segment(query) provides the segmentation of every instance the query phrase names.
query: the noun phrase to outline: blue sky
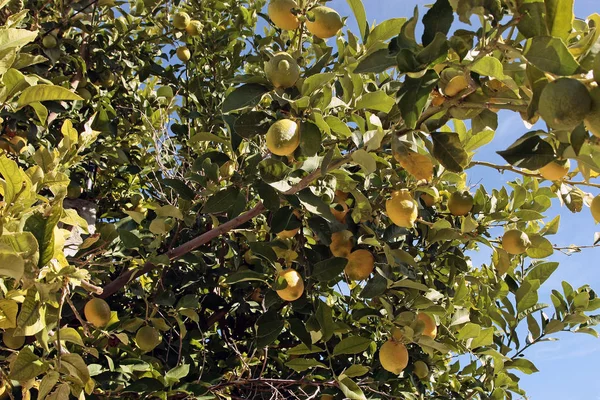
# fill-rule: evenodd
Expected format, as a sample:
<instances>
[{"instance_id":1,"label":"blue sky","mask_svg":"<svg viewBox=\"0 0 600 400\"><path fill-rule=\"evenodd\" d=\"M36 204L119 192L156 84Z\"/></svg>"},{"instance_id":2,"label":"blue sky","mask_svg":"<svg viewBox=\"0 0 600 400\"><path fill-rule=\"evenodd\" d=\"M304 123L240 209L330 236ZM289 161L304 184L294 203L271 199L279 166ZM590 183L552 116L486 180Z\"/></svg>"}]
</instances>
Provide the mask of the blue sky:
<instances>
[{"instance_id":1,"label":"blue sky","mask_svg":"<svg viewBox=\"0 0 600 400\"><path fill-rule=\"evenodd\" d=\"M600 400L600 381L597 377L597 371L600 366L600 340L585 334L562 334L557 336L560 341L535 344L527 351L526 356L536 364L540 372L529 376L523 376L521 383L531 400ZM600 274L595 270L596 264L593 259L600 256L600 248L594 248L568 256L560 254L552 256L551 260L560 262L560 266L553 276L541 287L539 301L550 304L549 294L552 289L560 289L561 281L566 280L576 287L587 283L600 292ZM595 231L600 229L593 222L589 210L586 206L581 213L573 214L565 207L561 207L558 200L554 200L553 207L545 214L548 216L561 215L561 228L558 234L548 238L557 246L567 246L571 244L584 245L592 244ZM476 155L475 159L501 164L506 162L494 152L506 148L524 133L528 131L517 114L502 112L500 116L500 124L493 141ZM367 14L367 19L372 27L374 21L381 22L387 19L410 16L415 5L419 5L420 17L426 12L425 4L432 4L434 0L395 0L363 0ZM472 184L482 182L487 188L500 187L518 176L512 172L501 174L483 167L468 170L469 180ZM579 18L585 18L591 14L600 12L600 2L596 0L575 0L575 15ZM355 33L359 32L353 15L345 0L333 0L328 5L336 10L343 16L348 16L347 27ZM489 263L488 254L472 254L474 264ZM581 188L595 195L599 194L599 190L592 188Z\"/></svg>"}]
</instances>

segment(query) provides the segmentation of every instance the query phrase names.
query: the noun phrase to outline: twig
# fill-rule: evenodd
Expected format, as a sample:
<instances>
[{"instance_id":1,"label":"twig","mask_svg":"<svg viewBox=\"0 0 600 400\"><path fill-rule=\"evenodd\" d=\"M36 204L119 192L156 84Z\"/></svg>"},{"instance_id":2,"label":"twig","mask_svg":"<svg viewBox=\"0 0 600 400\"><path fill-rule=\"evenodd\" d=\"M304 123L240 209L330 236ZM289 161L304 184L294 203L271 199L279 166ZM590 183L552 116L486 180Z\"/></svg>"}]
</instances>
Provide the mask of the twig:
<instances>
[{"instance_id":1,"label":"twig","mask_svg":"<svg viewBox=\"0 0 600 400\"><path fill-rule=\"evenodd\" d=\"M81 317L81 316L69 297L67 295L66 300L73 312L76 318L80 323L83 328L84 332L84 335L89 338L92 337L88 329L87 324Z\"/></svg>"},{"instance_id":2,"label":"twig","mask_svg":"<svg viewBox=\"0 0 600 400\"><path fill-rule=\"evenodd\" d=\"M84 289L97 295L101 295L103 293L103 289L100 287L96 286L85 280L81 280L81 285Z\"/></svg>"}]
</instances>

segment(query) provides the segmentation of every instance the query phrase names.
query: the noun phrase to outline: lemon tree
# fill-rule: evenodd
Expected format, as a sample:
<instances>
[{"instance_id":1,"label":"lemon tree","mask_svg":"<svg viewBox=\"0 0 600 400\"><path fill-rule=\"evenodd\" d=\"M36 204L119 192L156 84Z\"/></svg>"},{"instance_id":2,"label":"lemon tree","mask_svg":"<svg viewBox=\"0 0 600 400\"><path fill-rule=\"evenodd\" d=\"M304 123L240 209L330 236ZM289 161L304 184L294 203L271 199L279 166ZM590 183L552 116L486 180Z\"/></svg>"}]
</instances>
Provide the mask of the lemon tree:
<instances>
[{"instance_id":1,"label":"lemon tree","mask_svg":"<svg viewBox=\"0 0 600 400\"><path fill-rule=\"evenodd\" d=\"M338 2L307 0L212 0L178 3L159 1L36 2L0 1L0 280L0 397L45 399L234 398L410 399L507 399L524 397L521 375L539 372L529 348L567 331L597 336L599 297L590 285L553 287L551 300L540 295L559 265L548 258L558 251L552 236L562 231L560 218L549 211L554 203L587 215L591 227L600 220L599 15L574 15L573 0L507 1L432 0L426 7L415 1L416 12L373 23L373 3L347 0L348 8L337 8ZM505 149L494 148L496 129L512 114L530 128ZM472 180L474 168L503 173L503 188ZM597 238L590 238L591 245L573 244L568 251L586 251ZM475 263L474 252L489 256L488 262ZM485 157L498 149L500 165Z\"/></svg>"}]
</instances>

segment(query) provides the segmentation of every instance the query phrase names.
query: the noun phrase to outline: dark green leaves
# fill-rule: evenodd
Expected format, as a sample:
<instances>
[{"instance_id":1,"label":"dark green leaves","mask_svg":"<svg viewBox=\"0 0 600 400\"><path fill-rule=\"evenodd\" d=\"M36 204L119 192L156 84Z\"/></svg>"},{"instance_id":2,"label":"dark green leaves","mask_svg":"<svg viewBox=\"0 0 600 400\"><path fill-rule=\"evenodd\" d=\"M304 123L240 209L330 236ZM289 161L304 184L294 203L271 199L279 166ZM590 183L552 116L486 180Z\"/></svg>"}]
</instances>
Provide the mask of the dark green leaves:
<instances>
[{"instance_id":1,"label":"dark green leaves","mask_svg":"<svg viewBox=\"0 0 600 400\"><path fill-rule=\"evenodd\" d=\"M347 259L339 257L335 257L319 262L314 265L313 270L312 277L317 280L321 282L327 282L335 279L339 280L344 269L347 264Z\"/></svg>"},{"instance_id":2,"label":"dark green leaves","mask_svg":"<svg viewBox=\"0 0 600 400\"><path fill-rule=\"evenodd\" d=\"M541 70L547 72L562 76L568 76L584 72L568 49L565 44L561 39L549 36L538 36L528 40L525 47L524 55L528 62L532 64Z\"/></svg>"},{"instance_id":3,"label":"dark green leaves","mask_svg":"<svg viewBox=\"0 0 600 400\"><path fill-rule=\"evenodd\" d=\"M403 118L408 128L415 128L417 121L420 116L432 90L438 82L438 77L436 72L431 70L426 72L423 77L415 79L407 77L403 85L398 93L398 104Z\"/></svg>"},{"instance_id":4,"label":"dark green leaves","mask_svg":"<svg viewBox=\"0 0 600 400\"><path fill-rule=\"evenodd\" d=\"M239 189L232 186L213 194L206 202L202 210L203 213L218 213L225 212L235 204L237 198L239 193Z\"/></svg>"},{"instance_id":5,"label":"dark green leaves","mask_svg":"<svg viewBox=\"0 0 600 400\"><path fill-rule=\"evenodd\" d=\"M390 54L387 49L381 49L369 55L361 60L356 68L355 67L354 73L379 73L384 71L392 67L396 66L396 57Z\"/></svg>"},{"instance_id":6,"label":"dark green leaves","mask_svg":"<svg viewBox=\"0 0 600 400\"><path fill-rule=\"evenodd\" d=\"M346 354L357 354L362 352L366 350L369 346L371 342L371 339L366 338L359 336L351 336L346 338L341 341L334 347L333 354L334 356Z\"/></svg>"},{"instance_id":7,"label":"dark green leaves","mask_svg":"<svg viewBox=\"0 0 600 400\"><path fill-rule=\"evenodd\" d=\"M259 84L246 84L237 88L228 95L223 102L222 109L223 113L226 113L237 110L258 105L263 95L269 92L269 89Z\"/></svg>"},{"instance_id":8,"label":"dark green leaves","mask_svg":"<svg viewBox=\"0 0 600 400\"><path fill-rule=\"evenodd\" d=\"M453 10L448 0L437 0L434 4L424 16L422 20L424 27L424 31L422 38L423 45L426 46L433 41L435 35L439 32L445 35L449 32L451 26L454 19Z\"/></svg>"},{"instance_id":9,"label":"dark green leaves","mask_svg":"<svg viewBox=\"0 0 600 400\"><path fill-rule=\"evenodd\" d=\"M450 171L460 173L468 166L468 155L461 144L458 133L435 132L431 134L431 136L433 143L433 155L444 167Z\"/></svg>"},{"instance_id":10,"label":"dark green leaves","mask_svg":"<svg viewBox=\"0 0 600 400\"><path fill-rule=\"evenodd\" d=\"M498 152L507 162L515 166L534 170L542 167L552 161L556 158L554 150L552 146L538 136L530 136L531 132L524 136L527 137L518 140L506 150Z\"/></svg>"},{"instance_id":11,"label":"dark green leaves","mask_svg":"<svg viewBox=\"0 0 600 400\"><path fill-rule=\"evenodd\" d=\"M268 345L275 341L283 329L284 325L284 320L275 319L275 315L271 313L267 313L257 320L257 331L256 342L258 347L263 347Z\"/></svg>"}]
</instances>

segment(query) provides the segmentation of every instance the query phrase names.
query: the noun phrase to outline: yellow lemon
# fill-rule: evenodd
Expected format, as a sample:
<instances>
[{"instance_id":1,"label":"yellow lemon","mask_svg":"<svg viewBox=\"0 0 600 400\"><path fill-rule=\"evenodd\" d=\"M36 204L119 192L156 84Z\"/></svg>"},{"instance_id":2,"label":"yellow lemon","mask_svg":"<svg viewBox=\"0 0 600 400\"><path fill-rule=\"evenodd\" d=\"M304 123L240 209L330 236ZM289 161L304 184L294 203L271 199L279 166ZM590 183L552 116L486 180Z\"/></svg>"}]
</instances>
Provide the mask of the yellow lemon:
<instances>
[{"instance_id":1,"label":"yellow lemon","mask_svg":"<svg viewBox=\"0 0 600 400\"><path fill-rule=\"evenodd\" d=\"M447 205L449 210L452 215L457 216L463 216L469 213L473 207L474 201L473 197L466 191L462 192L453 192L450 197Z\"/></svg>"},{"instance_id":2,"label":"yellow lemon","mask_svg":"<svg viewBox=\"0 0 600 400\"><path fill-rule=\"evenodd\" d=\"M285 52L279 52L274 55L265 65L264 69L267 77L272 84L277 88L288 88L293 86L298 80L300 76L300 68L294 58L289 54Z\"/></svg>"},{"instance_id":3,"label":"yellow lemon","mask_svg":"<svg viewBox=\"0 0 600 400\"><path fill-rule=\"evenodd\" d=\"M368 250L361 249L350 253L351 254L347 257L348 261L344 270L349 279L357 281L367 279L374 269L374 257Z\"/></svg>"},{"instance_id":4,"label":"yellow lemon","mask_svg":"<svg viewBox=\"0 0 600 400\"><path fill-rule=\"evenodd\" d=\"M422 333L423 335L431 337L434 340L437 335L437 327L433 318L426 314L420 313L417 314L417 319L423 322L425 326Z\"/></svg>"},{"instance_id":5,"label":"yellow lemon","mask_svg":"<svg viewBox=\"0 0 600 400\"><path fill-rule=\"evenodd\" d=\"M401 227L410 228L414 227L414 223L418 215L418 209L417 204L410 193L406 188L392 193L392 198L386 201L386 213L393 223Z\"/></svg>"},{"instance_id":6,"label":"yellow lemon","mask_svg":"<svg viewBox=\"0 0 600 400\"><path fill-rule=\"evenodd\" d=\"M593 217L596 223L600 222L600 195L597 196L593 198L590 208Z\"/></svg>"},{"instance_id":7,"label":"yellow lemon","mask_svg":"<svg viewBox=\"0 0 600 400\"><path fill-rule=\"evenodd\" d=\"M444 95L449 97L453 97L457 95L468 87L468 82L464 74L463 74L452 77L445 87L443 91L444 91Z\"/></svg>"},{"instance_id":8,"label":"yellow lemon","mask_svg":"<svg viewBox=\"0 0 600 400\"><path fill-rule=\"evenodd\" d=\"M582 122L591 109L592 103L592 99L586 86L576 79L570 78L560 78L547 84L542 91L539 99L538 112L550 128L557 130L573 130L578 124Z\"/></svg>"},{"instance_id":9,"label":"yellow lemon","mask_svg":"<svg viewBox=\"0 0 600 400\"><path fill-rule=\"evenodd\" d=\"M191 20L186 26L185 29L187 33L191 36L197 36L202 32L203 28L203 24L199 21L195 20Z\"/></svg>"},{"instance_id":10,"label":"yellow lemon","mask_svg":"<svg viewBox=\"0 0 600 400\"><path fill-rule=\"evenodd\" d=\"M391 340L387 340L381 347L379 353L379 359L381 364L384 369L394 374L398 375L405 369L408 364L408 352L404 344Z\"/></svg>"},{"instance_id":11,"label":"yellow lemon","mask_svg":"<svg viewBox=\"0 0 600 400\"><path fill-rule=\"evenodd\" d=\"M511 254L516 255L524 253L531 244L531 243L527 234L517 229L513 229L505 232L502 238L502 247L507 253Z\"/></svg>"},{"instance_id":12,"label":"yellow lemon","mask_svg":"<svg viewBox=\"0 0 600 400\"><path fill-rule=\"evenodd\" d=\"M440 197L438 190L434 186L430 189L433 191L434 195L432 195L428 193L422 193L420 196L421 200L422 200L424 205L428 207L432 207L439 201Z\"/></svg>"},{"instance_id":13,"label":"yellow lemon","mask_svg":"<svg viewBox=\"0 0 600 400\"><path fill-rule=\"evenodd\" d=\"M110 319L111 315L111 311L110 307L107 302L102 299L98 298L94 298L87 302L84 308L84 314L87 321L96 327L100 328L106 326Z\"/></svg>"},{"instance_id":14,"label":"yellow lemon","mask_svg":"<svg viewBox=\"0 0 600 400\"><path fill-rule=\"evenodd\" d=\"M556 181L560 180L566 176L570 168L570 163L568 159L563 165L553 161L540 168L539 171L540 175L544 178L551 181Z\"/></svg>"},{"instance_id":15,"label":"yellow lemon","mask_svg":"<svg viewBox=\"0 0 600 400\"><path fill-rule=\"evenodd\" d=\"M351 236L352 238L352 233L348 231L341 231L339 232L333 232L331 239L331 243L329 247L332 253L336 257L347 257L350 255L352 248L352 243Z\"/></svg>"},{"instance_id":16,"label":"yellow lemon","mask_svg":"<svg viewBox=\"0 0 600 400\"><path fill-rule=\"evenodd\" d=\"M181 30L185 30L188 24L190 23L191 19L189 15L185 12L177 12L173 17L173 26L177 29Z\"/></svg>"},{"instance_id":17,"label":"yellow lemon","mask_svg":"<svg viewBox=\"0 0 600 400\"><path fill-rule=\"evenodd\" d=\"M319 6L310 10L308 13L309 18L306 23L306 26L310 33L322 39L330 38L336 35L343 26L343 22L339 14L334 10L328 7L323 6Z\"/></svg>"},{"instance_id":18,"label":"yellow lemon","mask_svg":"<svg viewBox=\"0 0 600 400\"><path fill-rule=\"evenodd\" d=\"M137 332L135 337L135 341L138 347L144 352L149 352L153 350L160 344L161 340L160 335L158 330L152 327L148 326L142 326Z\"/></svg>"},{"instance_id":19,"label":"yellow lemon","mask_svg":"<svg viewBox=\"0 0 600 400\"><path fill-rule=\"evenodd\" d=\"M288 286L283 289L276 291L280 298L287 301L294 301L298 299L302 296L304 289L304 284L303 280L301 276L296 270L292 269L288 269L280 272L278 277L282 277L286 282Z\"/></svg>"},{"instance_id":20,"label":"yellow lemon","mask_svg":"<svg viewBox=\"0 0 600 400\"><path fill-rule=\"evenodd\" d=\"M416 376L420 379L425 379L429 374L429 369L426 363L420 360L419 360L415 362L414 367L414 372Z\"/></svg>"},{"instance_id":21,"label":"yellow lemon","mask_svg":"<svg viewBox=\"0 0 600 400\"><path fill-rule=\"evenodd\" d=\"M279 28L285 30L292 30L296 29L300 26L300 22L295 14L293 14L291 10L295 8L299 8L295 0L272 0L269 4L267 13L272 22Z\"/></svg>"},{"instance_id":22,"label":"yellow lemon","mask_svg":"<svg viewBox=\"0 0 600 400\"><path fill-rule=\"evenodd\" d=\"M283 119L274 123L267 132L266 137L267 148L275 155L286 156L294 153L300 142L300 138L299 127L297 123L289 119Z\"/></svg>"},{"instance_id":23,"label":"yellow lemon","mask_svg":"<svg viewBox=\"0 0 600 400\"><path fill-rule=\"evenodd\" d=\"M191 53L189 49L185 46L181 46L177 48L176 53L176 54L179 59L180 60L185 63L189 61L191 57Z\"/></svg>"}]
</instances>

